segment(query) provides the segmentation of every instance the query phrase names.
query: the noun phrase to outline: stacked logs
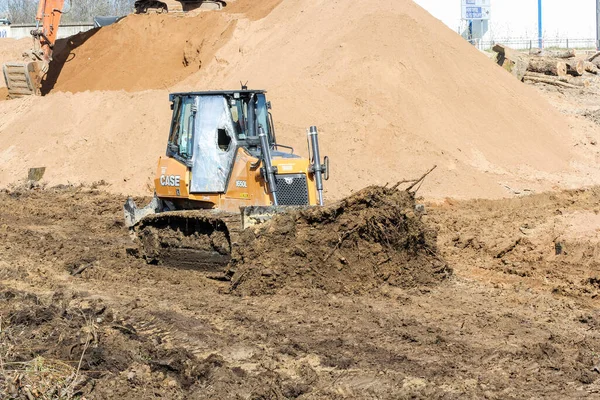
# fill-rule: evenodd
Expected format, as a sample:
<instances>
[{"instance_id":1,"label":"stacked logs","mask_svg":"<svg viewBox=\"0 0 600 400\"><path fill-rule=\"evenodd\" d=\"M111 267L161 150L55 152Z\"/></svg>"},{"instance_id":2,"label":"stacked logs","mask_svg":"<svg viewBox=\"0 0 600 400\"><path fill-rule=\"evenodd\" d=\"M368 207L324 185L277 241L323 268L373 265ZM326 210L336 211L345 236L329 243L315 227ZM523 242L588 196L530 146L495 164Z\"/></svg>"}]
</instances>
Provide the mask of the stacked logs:
<instances>
[{"instance_id":1,"label":"stacked logs","mask_svg":"<svg viewBox=\"0 0 600 400\"><path fill-rule=\"evenodd\" d=\"M579 88L589 86L589 81L582 77L586 73L597 74L600 66L600 52L586 59L575 59L575 50L564 50L560 51L533 49L528 55L497 43L492 49L497 53L496 62L505 69L510 72L519 80L532 83L543 83L566 88Z\"/></svg>"}]
</instances>

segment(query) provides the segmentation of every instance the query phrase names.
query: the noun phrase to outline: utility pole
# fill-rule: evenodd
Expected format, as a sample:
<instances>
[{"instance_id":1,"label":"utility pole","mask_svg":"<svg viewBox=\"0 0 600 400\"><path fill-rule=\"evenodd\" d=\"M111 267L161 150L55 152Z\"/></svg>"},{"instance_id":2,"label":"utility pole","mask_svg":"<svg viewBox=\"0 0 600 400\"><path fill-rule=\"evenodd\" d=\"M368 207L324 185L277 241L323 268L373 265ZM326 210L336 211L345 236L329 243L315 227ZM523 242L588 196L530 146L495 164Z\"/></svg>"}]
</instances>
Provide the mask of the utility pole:
<instances>
[{"instance_id":1,"label":"utility pole","mask_svg":"<svg viewBox=\"0 0 600 400\"><path fill-rule=\"evenodd\" d=\"M538 44L540 49L542 49L543 43L542 38L543 34L542 25L542 0L538 0ZM600 2L600 0L597 0L597 2Z\"/></svg>"},{"instance_id":2,"label":"utility pole","mask_svg":"<svg viewBox=\"0 0 600 400\"><path fill-rule=\"evenodd\" d=\"M596 46L597 50L600 50L600 0L596 0L596 11L597 15L596 22Z\"/></svg>"}]
</instances>

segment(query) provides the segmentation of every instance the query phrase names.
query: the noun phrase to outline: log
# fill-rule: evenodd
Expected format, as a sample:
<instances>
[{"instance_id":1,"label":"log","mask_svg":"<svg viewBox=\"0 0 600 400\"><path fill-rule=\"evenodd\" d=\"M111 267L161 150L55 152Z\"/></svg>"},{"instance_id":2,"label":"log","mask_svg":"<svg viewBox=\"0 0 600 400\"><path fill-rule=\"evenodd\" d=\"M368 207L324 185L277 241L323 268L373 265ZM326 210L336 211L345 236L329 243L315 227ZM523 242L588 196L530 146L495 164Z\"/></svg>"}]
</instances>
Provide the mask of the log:
<instances>
[{"instance_id":1,"label":"log","mask_svg":"<svg viewBox=\"0 0 600 400\"><path fill-rule=\"evenodd\" d=\"M547 75L564 76L567 74L567 64L563 61L558 61L554 59L545 58L541 57L534 57L529 60L528 71L542 73Z\"/></svg>"},{"instance_id":2,"label":"log","mask_svg":"<svg viewBox=\"0 0 600 400\"><path fill-rule=\"evenodd\" d=\"M588 61L584 61L584 67L585 71L590 72L588 73L597 74L598 72L598 67L592 62Z\"/></svg>"},{"instance_id":3,"label":"log","mask_svg":"<svg viewBox=\"0 0 600 400\"><path fill-rule=\"evenodd\" d=\"M567 50L544 50L542 53L543 56L557 58L561 58L565 59L574 58L575 56L575 50L573 49L569 49Z\"/></svg>"},{"instance_id":4,"label":"log","mask_svg":"<svg viewBox=\"0 0 600 400\"><path fill-rule=\"evenodd\" d=\"M542 77L530 76L525 76L523 81L530 82L539 83L543 83L552 85L560 87L567 88L578 89L578 86L560 81L557 77L547 76Z\"/></svg>"},{"instance_id":5,"label":"log","mask_svg":"<svg viewBox=\"0 0 600 400\"><path fill-rule=\"evenodd\" d=\"M537 48L531 48L528 53L533 56L538 56L554 58L561 58L566 59L575 57L575 50L571 49L567 50L544 50Z\"/></svg>"},{"instance_id":6,"label":"log","mask_svg":"<svg viewBox=\"0 0 600 400\"><path fill-rule=\"evenodd\" d=\"M590 84L590 82L580 77L574 77L569 75L558 77L549 76L544 74L532 72L527 72L524 78L541 78L544 80L550 79L580 87L588 87Z\"/></svg>"},{"instance_id":7,"label":"log","mask_svg":"<svg viewBox=\"0 0 600 400\"><path fill-rule=\"evenodd\" d=\"M497 52L496 63L509 72L520 81L523 79L529 65L529 58L525 55L506 46L499 44L495 44L492 49Z\"/></svg>"},{"instance_id":8,"label":"log","mask_svg":"<svg viewBox=\"0 0 600 400\"><path fill-rule=\"evenodd\" d=\"M538 48L530 48L529 53L529 55L536 56L541 56L542 52L542 49Z\"/></svg>"},{"instance_id":9,"label":"log","mask_svg":"<svg viewBox=\"0 0 600 400\"><path fill-rule=\"evenodd\" d=\"M592 62L593 61L600 56L600 52L596 52L596 53L586 59L586 61Z\"/></svg>"},{"instance_id":10,"label":"log","mask_svg":"<svg viewBox=\"0 0 600 400\"><path fill-rule=\"evenodd\" d=\"M583 60L570 60L566 62L567 68L567 73L573 76L580 76L585 72Z\"/></svg>"},{"instance_id":11,"label":"log","mask_svg":"<svg viewBox=\"0 0 600 400\"><path fill-rule=\"evenodd\" d=\"M501 53L508 54L516 52L515 50L507 46L503 45L499 43L497 43L493 46L492 50L496 52Z\"/></svg>"}]
</instances>

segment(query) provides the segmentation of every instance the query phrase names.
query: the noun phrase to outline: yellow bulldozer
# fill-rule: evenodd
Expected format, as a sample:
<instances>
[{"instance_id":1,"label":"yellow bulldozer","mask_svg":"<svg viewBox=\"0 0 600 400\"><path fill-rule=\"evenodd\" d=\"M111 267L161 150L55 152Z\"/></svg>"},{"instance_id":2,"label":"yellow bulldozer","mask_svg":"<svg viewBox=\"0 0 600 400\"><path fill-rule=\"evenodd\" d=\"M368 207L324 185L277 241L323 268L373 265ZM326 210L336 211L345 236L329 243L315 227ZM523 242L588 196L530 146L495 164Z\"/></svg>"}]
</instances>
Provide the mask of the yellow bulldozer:
<instances>
[{"instance_id":1,"label":"yellow bulldozer","mask_svg":"<svg viewBox=\"0 0 600 400\"><path fill-rule=\"evenodd\" d=\"M155 180L155 196L145 208L138 208L130 197L124 205L125 224L135 232L142 255L148 262L210 270L221 270L229 262L236 239L242 230L270 218L275 214L285 212L291 207L306 207L323 205L323 181L329 179L329 157L321 160L317 128L313 126L307 130L308 158L298 157L293 148L277 143L270 103L263 90L247 90L244 86L242 90L175 93L169 95L173 113L165 157L159 158Z\"/></svg>"}]
</instances>

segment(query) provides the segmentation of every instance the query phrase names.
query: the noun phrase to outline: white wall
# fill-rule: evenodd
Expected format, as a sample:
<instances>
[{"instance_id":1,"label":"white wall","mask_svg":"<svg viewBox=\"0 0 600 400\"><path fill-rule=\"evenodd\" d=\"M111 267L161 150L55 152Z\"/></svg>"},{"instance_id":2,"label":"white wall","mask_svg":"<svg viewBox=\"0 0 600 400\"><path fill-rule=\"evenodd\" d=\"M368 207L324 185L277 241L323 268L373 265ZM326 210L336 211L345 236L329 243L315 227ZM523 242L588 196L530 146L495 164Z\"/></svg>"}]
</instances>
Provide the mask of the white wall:
<instances>
[{"instance_id":1,"label":"white wall","mask_svg":"<svg viewBox=\"0 0 600 400\"><path fill-rule=\"evenodd\" d=\"M596 0L542 0L543 8L543 38L550 40L559 38L564 39L588 39L596 37ZM491 12L490 29L484 39L488 40L511 39L537 39L537 0L491 0ZM458 32L462 28L461 23L461 0L413 0L427 10L435 17L441 20L453 30Z\"/></svg>"},{"instance_id":2,"label":"white wall","mask_svg":"<svg viewBox=\"0 0 600 400\"><path fill-rule=\"evenodd\" d=\"M57 38L60 39L68 37L74 35L78 33L83 32L90 30L94 28L94 24L87 24L83 23L81 24L61 24L58 33ZM9 37L16 39L31 37L31 30L35 28L35 25L31 24L21 24L17 25L11 25L10 28ZM1 31L1 25L0 28Z\"/></svg>"},{"instance_id":3,"label":"white wall","mask_svg":"<svg viewBox=\"0 0 600 400\"><path fill-rule=\"evenodd\" d=\"M0 23L0 38L10 38L11 36L11 31L9 26L7 25L1 25Z\"/></svg>"}]
</instances>

